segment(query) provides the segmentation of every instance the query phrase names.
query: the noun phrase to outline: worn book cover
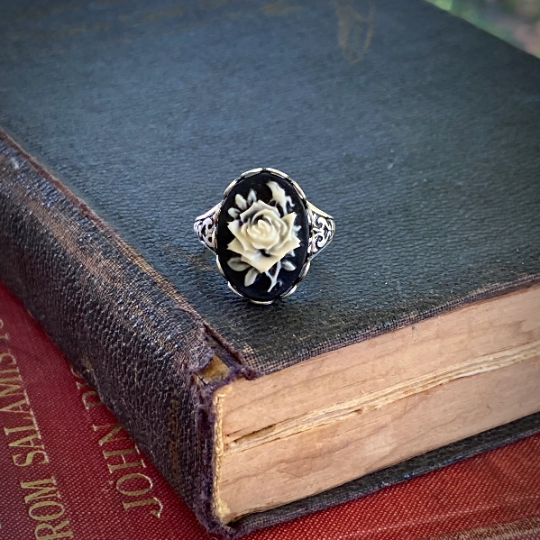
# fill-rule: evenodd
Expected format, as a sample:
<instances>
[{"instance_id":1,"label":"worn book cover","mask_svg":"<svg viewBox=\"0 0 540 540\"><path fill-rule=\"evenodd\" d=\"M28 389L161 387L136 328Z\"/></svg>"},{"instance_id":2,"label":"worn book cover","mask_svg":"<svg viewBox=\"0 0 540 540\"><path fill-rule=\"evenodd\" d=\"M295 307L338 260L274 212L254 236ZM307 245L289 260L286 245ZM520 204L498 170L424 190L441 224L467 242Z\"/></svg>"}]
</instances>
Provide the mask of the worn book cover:
<instances>
[{"instance_id":1,"label":"worn book cover","mask_svg":"<svg viewBox=\"0 0 540 540\"><path fill-rule=\"evenodd\" d=\"M209 530L233 536L347 500L509 440L538 427L536 394L539 372L540 191L538 186L540 121L538 60L419 0L364 2L162 2L150 6L144 2L4 2L0 8L0 122L3 132L0 150L0 274ZM271 306L255 306L230 294L210 255L193 236L193 218L216 203L226 185L242 171L260 166L283 169L301 184L309 199L336 217L336 236L293 297Z\"/></svg>"},{"instance_id":2,"label":"worn book cover","mask_svg":"<svg viewBox=\"0 0 540 540\"><path fill-rule=\"evenodd\" d=\"M40 327L4 284L0 282L0 476L2 487L2 506L0 510L0 539L5 540L20 540L28 538L47 540L66 538L85 540L130 540L137 538L164 540L207 540L208 536L149 460L99 399L95 391L65 360Z\"/></svg>"},{"instance_id":3,"label":"worn book cover","mask_svg":"<svg viewBox=\"0 0 540 540\"><path fill-rule=\"evenodd\" d=\"M0 463L3 503L0 513L0 536L1 540L76 538L80 540L131 540L135 537L162 540L207 540L211 538L127 434L84 379L71 367L14 295L0 281L0 423L3 439L0 449ZM365 497L249 535L250 540L318 539L338 540L345 536L368 540L387 540L393 538L454 540L465 531L479 539L525 539L540 531L540 463L537 458L540 434L528 438Z\"/></svg>"}]
</instances>

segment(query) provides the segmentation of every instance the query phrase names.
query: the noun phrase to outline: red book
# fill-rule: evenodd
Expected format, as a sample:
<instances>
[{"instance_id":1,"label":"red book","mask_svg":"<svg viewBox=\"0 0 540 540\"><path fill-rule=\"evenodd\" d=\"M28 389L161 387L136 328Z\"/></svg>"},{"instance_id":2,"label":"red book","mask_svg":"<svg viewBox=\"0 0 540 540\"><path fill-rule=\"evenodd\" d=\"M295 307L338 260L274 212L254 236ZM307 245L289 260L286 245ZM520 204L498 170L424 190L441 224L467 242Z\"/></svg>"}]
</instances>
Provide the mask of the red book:
<instances>
[{"instance_id":1,"label":"red book","mask_svg":"<svg viewBox=\"0 0 540 540\"><path fill-rule=\"evenodd\" d=\"M165 507L148 472L150 460L208 530L232 538L373 492L462 458L540 430L540 303L540 208L538 189L540 122L538 61L420 0L253 1L172 0L83 2L8 0L0 4L0 275L147 455L143 457L111 419L95 417L102 410L90 388L46 366L31 339L9 328L16 361L4 356L7 373L5 424L6 474L17 474L15 497L39 536L77 537L75 509L108 530L98 498L136 523L129 536L145 536L139 518L165 520ZM220 276L212 255L193 234L193 219L217 202L232 179L257 166L285 169L305 188L310 201L336 216L337 236L295 296L266 309L236 299ZM430 489L396 491L390 506L368 513L364 502L264 534L328 537L376 535L414 525L423 534L447 534L447 493L460 489L450 516L461 515L456 531L484 524L467 483L454 485L443 473ZM195 227L210 234L230 285L259 291L253 298L269 299L279 276L281 294L290 291L307 265L307 250L324 242L332 224L323 225L286 177L263 170L236 183L219 208L250 198L252 182L260 184L259 200L268 200L270 176L291 191L299 227L294 263L263 275L235 263L230 247L234 210ZM70 390L79 410L58 396ZM173 533L187 536L174 517ZM486 306L494 318L475 317ZM278 251L277 221L271 236ZM516 318L506 318L508 301ZM54 472L67 459L67 472ZM444 504L432 506L433 492ZM52 388L42 373L59 382ZM324 515L337 524L332 533ZM92 496L87 483L100 487Z\"/></svg>"},{"instance_id":2,"label":"red book","mask_svg":"<svg viewBox=\"0 0 540 540\"><path fill-rule=\"evenodd\" d=\"M188 508L174 493L147 458L138 449L109 411L99 401L95 392L73 370L19 301L0 282L0 475L2 494L0 509L0 540L72 538L82 540L211 540ZM540 435L536 435L354 501L248 535L249 540L323 539L327 540L446 539L540 539Z\"/></svg>"},{"instance_id":3,"label":"red book","mask_svg":"<svg viewBox=\"0 0 540 540\"><path fill-rule=\"evenodd\" d=\"M0 539L7 540L72 538L90 540L131 540L137 538L167 540L183 538L204 539L208 537L189 509L182 503L146 457L139 452L136 446L84 380L74 372L38 325L5 286L0 285L0 422L1 426L0 459L2 502L0 510Z\"/></svg>"}]
</instances>

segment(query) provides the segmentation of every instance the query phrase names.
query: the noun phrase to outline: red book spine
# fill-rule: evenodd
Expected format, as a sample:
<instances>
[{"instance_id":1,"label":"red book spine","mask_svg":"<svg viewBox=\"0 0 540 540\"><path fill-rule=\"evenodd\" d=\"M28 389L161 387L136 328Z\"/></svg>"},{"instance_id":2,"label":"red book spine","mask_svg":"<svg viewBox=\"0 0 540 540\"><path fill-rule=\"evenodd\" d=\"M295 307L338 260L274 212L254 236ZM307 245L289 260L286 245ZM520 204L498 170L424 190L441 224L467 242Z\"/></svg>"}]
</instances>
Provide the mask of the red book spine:
<instances>
[{"instance_id":1,"label":"red book spine","mask_svg":"<svg viewBox=\"0 0 540 540\"><path fill-rule=\"evenodd\" d=\"M142 453L84 380L73 371L41 329L12 294L0 282L0 473L1 481L0 540L50 540L64 538L96 540L173 539L205 539L209 538L192 513L176 495L146 457Z\"/></svg>"}]
</instances>

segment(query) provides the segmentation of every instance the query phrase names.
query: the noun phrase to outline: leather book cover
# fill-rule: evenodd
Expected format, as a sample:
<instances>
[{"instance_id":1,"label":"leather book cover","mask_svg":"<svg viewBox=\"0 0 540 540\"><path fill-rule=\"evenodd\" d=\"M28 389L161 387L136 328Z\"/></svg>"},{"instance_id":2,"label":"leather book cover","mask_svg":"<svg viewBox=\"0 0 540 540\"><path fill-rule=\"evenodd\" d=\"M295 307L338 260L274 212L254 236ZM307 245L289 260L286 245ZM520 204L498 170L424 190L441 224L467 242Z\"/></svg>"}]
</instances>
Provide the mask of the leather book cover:
<instances>
[{"instance_id":1,"label":"leather book cover","mask_svg":"<svg viewBox=\"0 0 540 540\"><path fill-rule=\"evenodd\" d=\"M538 427L536 418L481 436L284 507L248 516L229 526L218 521L212 505L213 393L234 378L259 379L325 352L336 350L470 303L540 283L540 191L538 187L540 121L538 60L419 0L308 2L154 2L41 3L28 0L0 5L0 125L4 131L0 145L0 274L181 496L210 530L233 536L347 500L509 440ZM299 182L311 201L335 216L338 234L292 299L264 308L230 295L209 254L199 245L192 231L193 218L216 203L224 187L242 171L262 165L283 169ZM227 377L207 380L199 378L217 354L227 366Z\"/></svg>"},{"instance_id":2,"label":"leather book cover","mask_svg":"<svg viewBox=\"0 0 540 540\"><path fill-rule=\"evenodd\" d=\"M73 369L14 295L0 281L0 479L2 486L2 505L0 509L0 540L72 538L82 540L130 540L137 538L164 540L208 540L212 538L196 520L192 512L174 493L146 456L140 451L86 382ZM347 503L248 535L247 540L341 539L345 536L356 540L425 539L455 540L466 532L478 539L527 539L540 531L540 463L537 458L540 434L525 439Z\"/></svg>"}]
</instances>

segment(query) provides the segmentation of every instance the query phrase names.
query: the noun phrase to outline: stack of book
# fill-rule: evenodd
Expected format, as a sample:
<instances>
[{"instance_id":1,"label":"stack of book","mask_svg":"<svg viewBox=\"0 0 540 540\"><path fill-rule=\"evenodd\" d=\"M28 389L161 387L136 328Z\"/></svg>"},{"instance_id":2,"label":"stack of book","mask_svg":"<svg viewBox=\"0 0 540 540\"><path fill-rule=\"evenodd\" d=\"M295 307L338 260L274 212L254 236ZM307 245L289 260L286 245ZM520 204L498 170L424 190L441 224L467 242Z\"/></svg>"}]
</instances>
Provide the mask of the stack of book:
<instances>
[{"instance_id":1,"label":"stack of book","mask_svg":"<svg viewBox=\"0 0 540 540\"><path fill-rule=\"evenodd\" d=\"M5 540L71 538L90 540L132 540L136 538L163 540L212 540L208 534L106 407L100 401L96 393L69 364L16 297L0 281L0 424L1 428L0 463L3 505L0 509L0 539ZM468 459L359 499L248 535L249 540L326 539L382 540L406 538L410 540L438 539L455 540L466 532L476 539L529 539L540 533L540 462L537 458L540 445L540 434Z\"/></svg>"},{"instance_id":2,"label":"stack of book","mask_svg":"<svg viewBox=\"0 0 540 540\"><path fill-rule=\"evenodd\" d=\"M0 279L17 296L72 365L72 373L56 358L56 376L24 332L5 329L1 396L11 501L37 539L75 537L75 516L96 510L146 516L160 539L177 527L163 518L166 505L173 506L172 488L209 532L231 538L297 518L282 531L315 524L306 514L347 502L329 515L388 502L392 490L382 491L372 504L354 499L540 431L540 187L540 121L538 60L419 0L249 2L158 2L34 3L30 0L0 5L0 81ZM213 205L229 182L242 172L262 165L285 170L302 185L310 201L335 215L337 233L294 296L270 306L256 306L232 295L191 228L195 217ZM84 511L85 489L96 480L95 505ZM503 452L529 455L530 445L518 443ZM138 519L121 530L144 535ZM195 534L207 534L187 518ZM119 537L104 530L97 538ZM171 486L161 482L152 462ZM103 496L105 484L116 499ZM510 510L504 522L519 518Z\"/></svg>"}]
</instances>

